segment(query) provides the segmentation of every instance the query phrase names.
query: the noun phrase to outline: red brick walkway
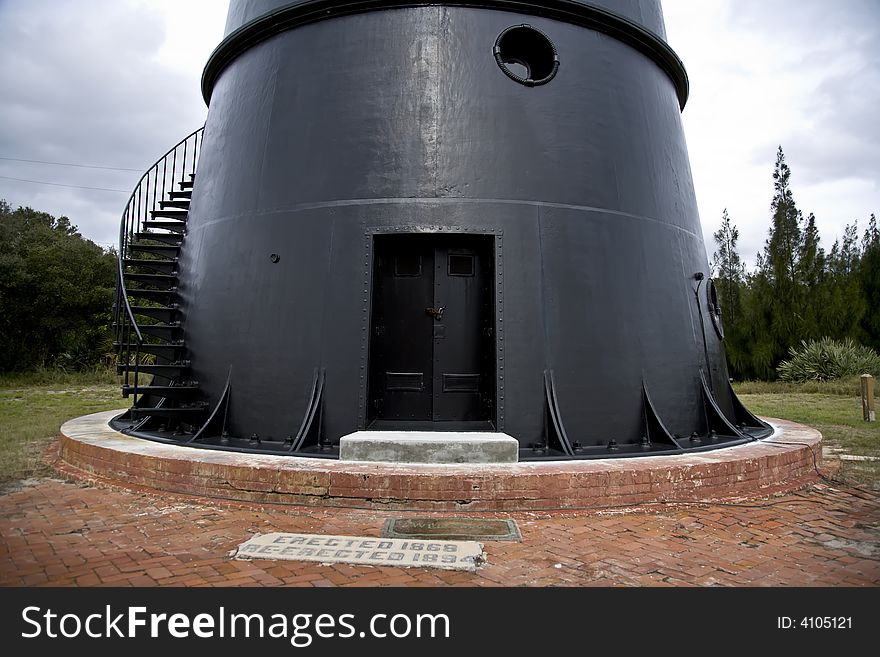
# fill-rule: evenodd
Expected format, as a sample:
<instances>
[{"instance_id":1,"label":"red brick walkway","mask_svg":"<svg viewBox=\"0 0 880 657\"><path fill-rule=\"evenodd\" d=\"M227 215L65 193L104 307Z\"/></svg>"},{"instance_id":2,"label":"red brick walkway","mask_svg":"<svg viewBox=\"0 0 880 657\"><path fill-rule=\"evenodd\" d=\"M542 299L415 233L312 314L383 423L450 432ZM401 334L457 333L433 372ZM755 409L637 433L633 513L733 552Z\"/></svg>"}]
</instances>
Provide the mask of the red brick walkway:
<instances>
[{"instance_id":1,"label":"red brick walkway","mask_svg":"<svg viewBox=\"0 0 880 657\"><path fill-rule=\"evenodd\" d=\"M255 532L279 531L378 536L384 521L404 513L306 508L263 508L146 492L126 491L47 479L0 497L0 585L99 585L132 586L171 585L431 586L566 585L880 585L880 500L874 493L824 484L784 496L738 504L659 506L630 510L508 514L496 516L515 518L522 532L523 542L485 542L489 565L477 573L271 561L233 561L227 553Z\"/></svg>"}]
</instances>

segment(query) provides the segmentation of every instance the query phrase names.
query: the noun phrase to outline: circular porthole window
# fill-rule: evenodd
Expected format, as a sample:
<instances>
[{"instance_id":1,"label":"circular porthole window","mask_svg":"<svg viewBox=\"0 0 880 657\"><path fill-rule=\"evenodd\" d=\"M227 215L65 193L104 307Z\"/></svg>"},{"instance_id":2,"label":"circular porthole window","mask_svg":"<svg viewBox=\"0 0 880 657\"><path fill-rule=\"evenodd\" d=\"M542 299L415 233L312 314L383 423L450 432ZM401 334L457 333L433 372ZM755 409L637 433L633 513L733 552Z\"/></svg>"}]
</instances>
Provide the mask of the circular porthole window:
<instances>
[{"instance_id":1,"label":"circular porthole window","mask_svg":"<svg viewBox=\"0 0 880 657\"><path fill-rule=\"evenodd\" d=\"M494 48L494 55L499 67L508 77L526 86L536 86L548 83L557 73L559 66L559 60L555 47L546 35L529 25L524 24L506 29L497 38Z\"/></svg>"},{"instance_id":2,"label":"circular porthole window","mask_svg":"<svg viewBox=\"0 0 880 657\"><path fill-rule=\"evenodd\" d=\"M716 287L713 280L709 279L706 288L708 310L714 327L719 337L724 340L724 333L721 314L722 315Z\"/></svg>"}]
</instances>

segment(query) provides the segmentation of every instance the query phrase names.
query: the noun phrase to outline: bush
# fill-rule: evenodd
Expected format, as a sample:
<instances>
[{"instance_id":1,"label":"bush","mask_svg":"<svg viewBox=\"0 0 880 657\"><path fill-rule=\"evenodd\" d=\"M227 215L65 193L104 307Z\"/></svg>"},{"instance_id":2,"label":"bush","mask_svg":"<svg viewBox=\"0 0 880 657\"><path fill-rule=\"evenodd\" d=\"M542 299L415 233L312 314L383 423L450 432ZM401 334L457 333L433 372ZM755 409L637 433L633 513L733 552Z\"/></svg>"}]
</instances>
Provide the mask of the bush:
<instances>
[{"instance_id":1,"label":"bush","mask_svg":"<svg viewBox=\"0 0 880 657\"><path fill-rule=\"evenodd\" d=\"M56 217L28 208L12 209L6 201L0 200L0 372L23 371L36 367L87 370L96 366L113 346L110 325L116 272L116 255L83 238L67 217Z\"/></svg>"},{"instance_id":2,"label":"bush","mask_svg":"<svg viewBox=\"0 0 880 657\"><path fill-rule=\"evenodd\" d=\"M790 358L782 362L777 369L779 375L782 380L791 382L828 381L850 376L855 376L867 373L874 375L880 374L880 355L871 348L856 343L849 338L839 342L827 337L820 340L802 341L800 349L790 348Z\"/></svg>"}]
</instances>

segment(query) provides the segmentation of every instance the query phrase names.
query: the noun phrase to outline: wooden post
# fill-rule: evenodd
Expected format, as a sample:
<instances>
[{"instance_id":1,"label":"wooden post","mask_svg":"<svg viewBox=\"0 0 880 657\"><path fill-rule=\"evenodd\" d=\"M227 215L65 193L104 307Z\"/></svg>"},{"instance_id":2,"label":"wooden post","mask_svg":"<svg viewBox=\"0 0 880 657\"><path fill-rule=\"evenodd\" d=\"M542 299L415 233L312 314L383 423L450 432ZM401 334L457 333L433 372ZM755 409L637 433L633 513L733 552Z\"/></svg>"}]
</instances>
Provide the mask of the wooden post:
<instances>
[{"instance_id":1,"label":"wooden post","mask_svg":"<svg viewBox=\"0 0 880 657\"><path fill-rule=\"evenodd\" d=\"M874 377L869 374L864 374L860 376L861 384L861 391L863 414L864 420L868 422L876 422L874 394Z\"/></svg>"}]
</instances>

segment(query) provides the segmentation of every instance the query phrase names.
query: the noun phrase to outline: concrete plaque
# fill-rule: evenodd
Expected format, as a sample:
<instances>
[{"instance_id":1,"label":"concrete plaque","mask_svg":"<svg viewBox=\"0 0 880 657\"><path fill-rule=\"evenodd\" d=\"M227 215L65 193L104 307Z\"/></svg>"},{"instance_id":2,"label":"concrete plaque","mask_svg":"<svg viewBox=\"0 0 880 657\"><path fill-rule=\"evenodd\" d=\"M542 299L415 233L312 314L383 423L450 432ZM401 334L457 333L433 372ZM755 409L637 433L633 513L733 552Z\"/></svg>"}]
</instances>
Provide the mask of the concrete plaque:
<instances>
[{"instance_id":1,"label":"concrete plaque","mask_svg":"<svg viewBox=\"0 0 880 657\"><path fill-rule=\"evenodd\" d=\"M480 543L473 541L454 541L380 538L282 533L256 535L238 547L234 558L241 560L258 559L273 559L404 567L423 567L456 570L474 571L487 562Z\"/></svg>"}]
</instances>

